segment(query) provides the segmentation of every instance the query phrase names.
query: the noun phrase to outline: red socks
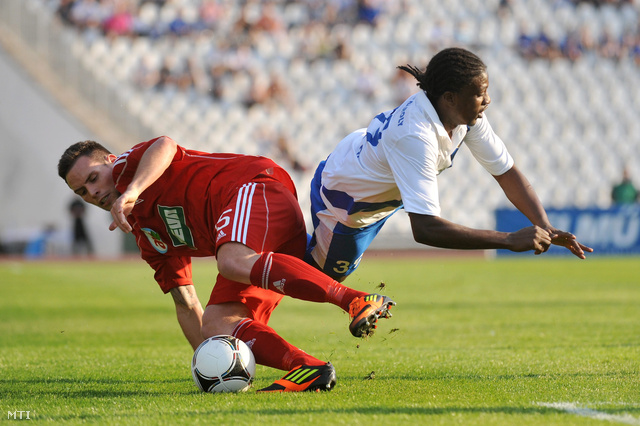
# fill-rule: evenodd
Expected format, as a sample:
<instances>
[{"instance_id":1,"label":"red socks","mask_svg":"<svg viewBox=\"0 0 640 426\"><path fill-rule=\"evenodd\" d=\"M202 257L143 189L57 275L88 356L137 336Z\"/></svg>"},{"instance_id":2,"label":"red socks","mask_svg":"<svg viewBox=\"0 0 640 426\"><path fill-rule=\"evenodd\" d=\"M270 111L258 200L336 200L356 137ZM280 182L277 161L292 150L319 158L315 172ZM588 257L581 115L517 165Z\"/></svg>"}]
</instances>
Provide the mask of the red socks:
<instances>
[{"instance_id":1,"label":"red socks","mask_svg":"<svg viewBox=\"0 0 640 426\"><path fill-rule=\"evenodd\" d=\"M328 302L340 307L348 312L350 302L355 298L368 294L345 286L301 260L293 256L280 253L267 252L262 254L253 267L250 276L251 284L260 287L303 300L321 303ZM246 343L252 350L258 364L288 371L300 365L324 365L325 363L288 343L271 328L265 324L245 318L237 325L232 334Z\"/></svg>"},{"instance_id":2,"label":"red socks","mask_svg":"<svg viewBox=\"0 0 640 426\"><path fill-rule=\"evenodd\" d=\"M232 334L239 339L245 342L251 349L253 353L257 364L263 365L274 368L287 371L301 365L310 365L314 366L327 364L326 363L308 354L302 350L290 344L277 334L272 328L265 324L253 320L249 318L245 318L237 325Z\"/></svg>"},{"instance_id":3,"label":"red socks","mask_svg":"<svg viewBox=\"0 0 640 426\"><path fill-rule=\"evenodd\" d=\"M340 307L348 312L350 302L356 297L368 294L345 286L303 261L293 256L280 253L264 252L253 266L250 278L252 284L267 289L298 299L321 303L328 302Z\"/></svg>"}]
</instances>

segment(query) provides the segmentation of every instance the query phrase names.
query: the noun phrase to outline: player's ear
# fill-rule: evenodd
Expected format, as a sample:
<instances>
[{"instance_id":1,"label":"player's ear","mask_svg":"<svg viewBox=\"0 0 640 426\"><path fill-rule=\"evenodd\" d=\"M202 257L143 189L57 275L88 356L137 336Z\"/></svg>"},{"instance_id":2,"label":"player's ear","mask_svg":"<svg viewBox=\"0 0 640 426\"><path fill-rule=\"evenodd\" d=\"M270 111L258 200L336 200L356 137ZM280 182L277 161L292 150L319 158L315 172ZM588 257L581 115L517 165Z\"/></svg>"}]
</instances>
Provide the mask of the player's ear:
<instances>
[{"instance_id":1,"label":"player's ear","mask_svg":"<svg viewBox=\"0 0 640 426\"><path fill-rule=\"evenodd\" d=\"M117 156L113 154L110 154L105 156L105 160L109 163L114 163L117 158Z\"/></svg>"},{"instance_id":2,"label":"player's ear","mask_svg":"<svg viewBox=\"0 0 640 426\"><path fill-rule=\"evenodd\" d=\"M456 93L455 93L451 91L447 91L442 94L442 96L443 100L447 103L446 104L451 106L455 105L456 97Z\"/></svg>"}]
</instances>

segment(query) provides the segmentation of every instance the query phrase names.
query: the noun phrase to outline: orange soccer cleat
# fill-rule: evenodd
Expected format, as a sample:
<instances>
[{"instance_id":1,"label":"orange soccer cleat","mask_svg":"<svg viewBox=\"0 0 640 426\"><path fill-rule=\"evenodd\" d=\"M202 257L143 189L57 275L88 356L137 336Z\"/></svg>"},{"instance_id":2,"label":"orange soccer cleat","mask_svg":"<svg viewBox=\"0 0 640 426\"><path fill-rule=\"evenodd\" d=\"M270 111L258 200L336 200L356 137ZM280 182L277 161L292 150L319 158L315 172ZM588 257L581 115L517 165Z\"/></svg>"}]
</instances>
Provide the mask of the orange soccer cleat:
<instances>
[{"instance_id":1,"label":"orange soccer cleat","mask_svg":"<svg viewBox=\"0 0 640 426\"><path fill-rule=\"evenodd\" d=\"M362 297L355 298L349 305L349 313L351 320L349 329L353 336L358 337L367 337L373 334L378 318L389 318L392 316L388 309L397 304L388 297L377 294L370 294Z\"/></svg>"},{"instance_id":2,"label":"orange soccer cleat","mask_svg":"<svg viewBox=\"0 0 640 426\"><path fill-rule=\"evenodd\" d=\"M337 380L335 370L331 363L319 366L309 366L303 365L295 368L288 373L282 378L276 381L271 385L265 388L259 390L256 392L298 392L313 391L317 392L324 391L330 391L335 385Z\"/></svg>"}]
</instances>

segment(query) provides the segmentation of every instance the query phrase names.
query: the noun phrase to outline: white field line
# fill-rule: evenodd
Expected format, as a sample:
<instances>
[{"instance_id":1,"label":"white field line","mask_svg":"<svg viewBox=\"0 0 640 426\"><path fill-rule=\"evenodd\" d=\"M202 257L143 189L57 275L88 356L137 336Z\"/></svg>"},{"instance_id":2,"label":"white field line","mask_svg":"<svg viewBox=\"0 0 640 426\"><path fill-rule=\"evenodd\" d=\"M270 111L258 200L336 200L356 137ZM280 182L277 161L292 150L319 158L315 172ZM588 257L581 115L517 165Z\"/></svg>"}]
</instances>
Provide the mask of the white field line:
<instances>
[{"instance_id":1,"label":"white field line","mask_svg":"<svg viewBox=\"0 0 640 426\"><path fill-rule=\"evenodd\" d=\"M627 414L621 415L617 415L582 407L580 407L574 403L558 402L560 403L539 403L539 405L576 415L604 421L623 423L624 424L640 426L640 419Z\"/></svg>"}]
</instances>

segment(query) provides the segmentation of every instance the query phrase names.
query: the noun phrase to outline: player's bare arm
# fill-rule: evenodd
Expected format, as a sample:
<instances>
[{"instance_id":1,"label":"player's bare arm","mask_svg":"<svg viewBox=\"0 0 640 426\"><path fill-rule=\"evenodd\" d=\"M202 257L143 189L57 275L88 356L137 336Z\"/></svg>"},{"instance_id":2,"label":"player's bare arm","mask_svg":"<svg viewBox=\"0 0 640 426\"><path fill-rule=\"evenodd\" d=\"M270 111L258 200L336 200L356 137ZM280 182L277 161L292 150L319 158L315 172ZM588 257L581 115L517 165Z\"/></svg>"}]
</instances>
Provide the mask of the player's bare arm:
<instances>
[{"instance_id":1,"label":"player's bare arm","mask_svg":"<svg viewBox=\"0 0 640 426\"><path fill-rule=\"evenodd\" d=\"M203 309L193 285L186 285L173 288L170 292L173 298L175 304L178 321L186 338L194 349L204 340L201 333Z\"/></svg>"},{"instance_id":2,"label":"player's bare arm","mask_svg":"<svg viewBox=\"0 0 640 426\"><path fill-rule=\"evenodd\" d=\"M506 249L517 252L532 250L542 252L547 251L551 243L551 235L544 229L537 226L527 227L512 233L507 233L490 230L480 230L459 225L436 216L409 213L414 239L420 243L436 247L452 249Z\"/></svg>"},{"instance_id":3,"label":"player's bare arm","mask_svg":"<svg viewBox=\"0 0 640 426\"><path fill-rule=\"evenodd\" d=\"M142 157L133 179L129 186L114 203L111 209L113 221L109 227L110 231L119 228L124 232L129 233L132 229L126 218L131 212L139 195L159 178L169 166L177 150L177 143L168 137L164 136L156 140L145 152Z\"/></svg>"},{"instance_id":4,"label":"player's bare arm","mask_svg":"<svg viewBox=\"0 0 640 426\"><path fill-rule=\"evenodd\" d=\"M547 216L546 212L532 186L522 172L514 165L511 169L502 175L498 176L494 176L496 180L500 185L507 197L517 209L525 215L532 223L548 231L551 237L552 244L564 247L571 251L575 255L581 259L585 259L585 252L592 252L593 249L578 242L573 234L557 229L551 225ZM536 251L536 255L542 253L542 251Z\"/></svg>"},{"instance_id":5,"label":"player's bare arm","mask_svg":"<svg viewBox=\"0 0 640 426\"><path fill-rule=\"evenodd\" d=\"M513 205L529 219L531 223L545 229L550 229L552 228L544 208L532 186L522 172L514 165L510 170L499 176L494 176L506 195Z\"/></svg>"}]
</instances>

